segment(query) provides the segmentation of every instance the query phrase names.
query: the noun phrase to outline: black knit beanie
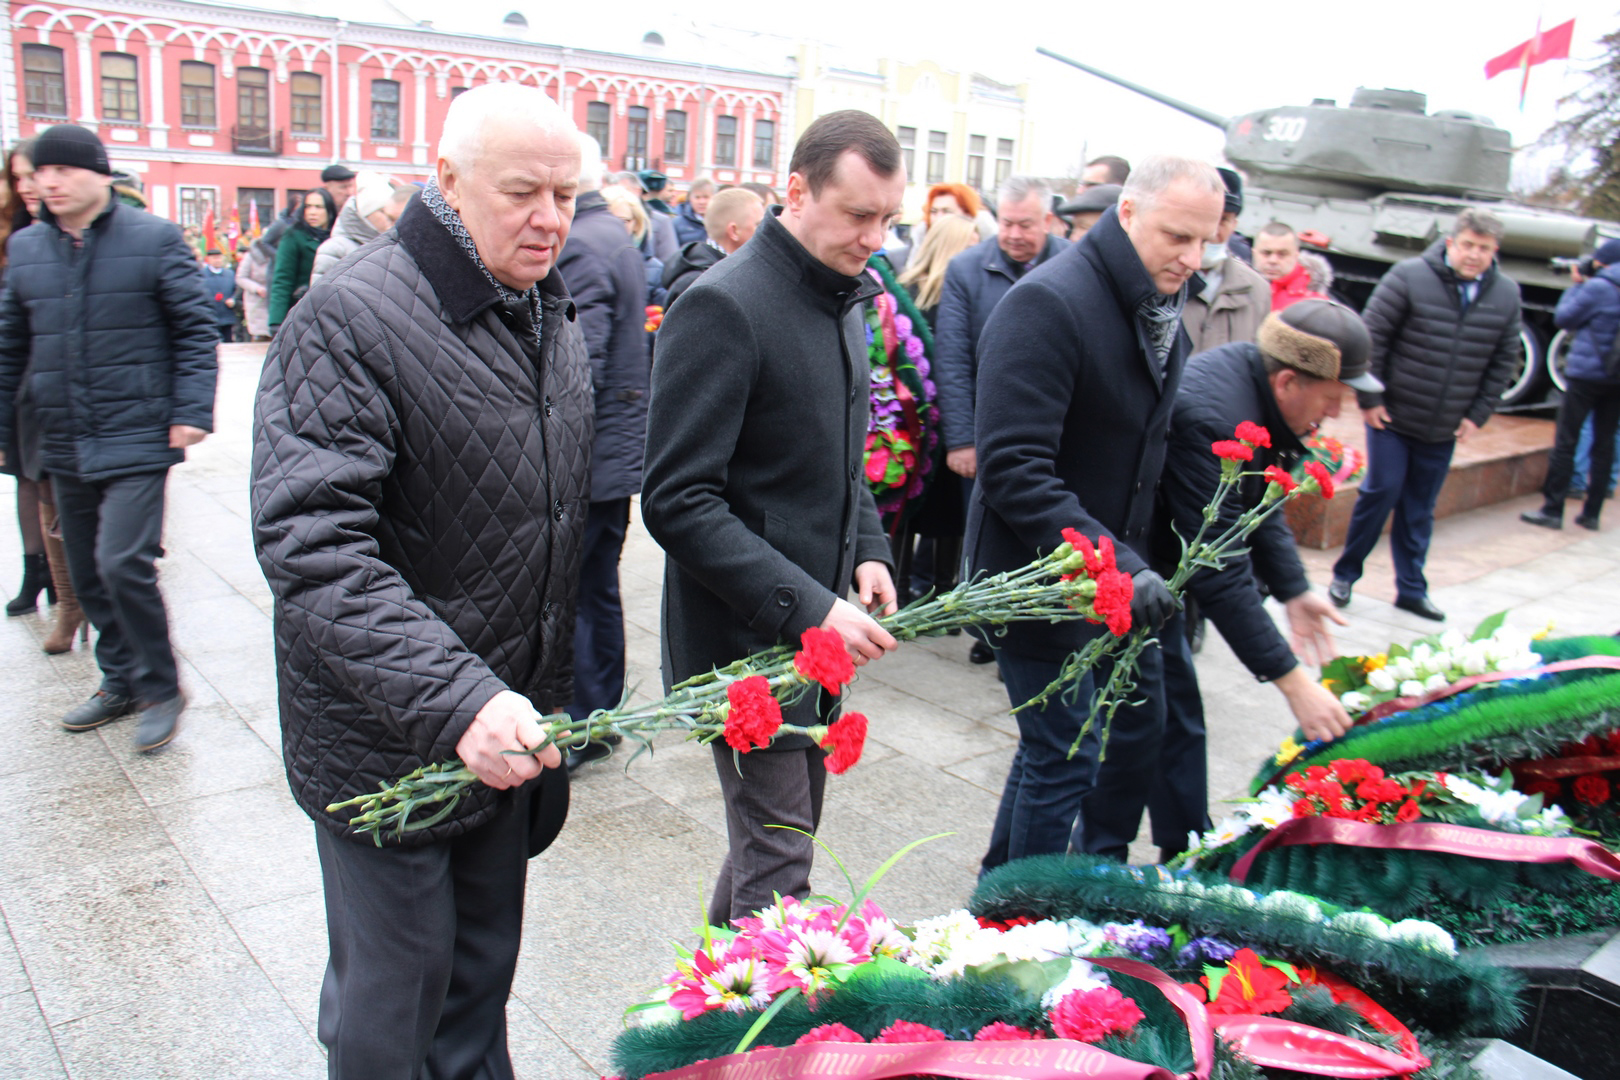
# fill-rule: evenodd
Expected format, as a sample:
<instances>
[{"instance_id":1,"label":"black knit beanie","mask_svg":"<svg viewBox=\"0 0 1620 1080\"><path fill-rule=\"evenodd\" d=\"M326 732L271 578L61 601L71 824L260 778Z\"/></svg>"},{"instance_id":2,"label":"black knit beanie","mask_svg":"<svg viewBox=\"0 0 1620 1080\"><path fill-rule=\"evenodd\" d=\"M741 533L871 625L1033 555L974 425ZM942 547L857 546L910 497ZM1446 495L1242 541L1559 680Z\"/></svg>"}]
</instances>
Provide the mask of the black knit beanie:
<instances>
[{"instance_id":1,"label":"black knit beanie","mask_svg":"<svg viewBox=\"0 0 1620 1080\"><path fill-rule=\"evenodd\" d=\"M112 173L104 145L95 134L75 124L58 124L46 129L37 136L31 156L35 169L50 165L79 167L106 175Z\"/></svg>"}]
</instances>

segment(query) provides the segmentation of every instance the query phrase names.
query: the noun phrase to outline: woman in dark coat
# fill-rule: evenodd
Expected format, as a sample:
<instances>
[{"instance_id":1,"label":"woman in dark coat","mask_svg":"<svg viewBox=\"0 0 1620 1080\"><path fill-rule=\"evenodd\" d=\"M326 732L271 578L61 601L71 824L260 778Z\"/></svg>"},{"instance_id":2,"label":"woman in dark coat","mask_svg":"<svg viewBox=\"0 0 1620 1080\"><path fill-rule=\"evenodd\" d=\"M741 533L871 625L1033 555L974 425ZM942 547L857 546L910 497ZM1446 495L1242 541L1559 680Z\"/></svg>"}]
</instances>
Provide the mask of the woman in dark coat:
<instances>
[{"instance_id":1,"label":"woman in dark coat","mask_svg":"<svg viewBox=\"0 0 1620 1080\"><path fill-rule=\"evenodd\" d=\"M277 249L269 301L269 323L272 336L310 283L316 250L329 236L337 215L336 202L324 187L316 187L305 194L301 218L284 235Z\"/></svg>"},{"instance_id":2,"label":"woman in dark coat","mask_svg":"<svg viewBox=\"0 0 1620 1080\"><path fill-rule=\"evenodd\" d=\"M55 603L57 598L47 559L40 513L40 475L37 465L37 432L32 425L25 400L17 401L18 422L13 429L17 433L12 445L1 447L6 457L0 471L17 479L17 514L23 545L23 574L20 591L6 606L6 615L20 615L36 611L39 593L45 591L50 602ZM4 248L11 235L32 223L40 202L34 183L30 138L13 148L6 160L4 202L0 209L0 287L4 281L5 263Z\"/></svg>"}]
</instances>

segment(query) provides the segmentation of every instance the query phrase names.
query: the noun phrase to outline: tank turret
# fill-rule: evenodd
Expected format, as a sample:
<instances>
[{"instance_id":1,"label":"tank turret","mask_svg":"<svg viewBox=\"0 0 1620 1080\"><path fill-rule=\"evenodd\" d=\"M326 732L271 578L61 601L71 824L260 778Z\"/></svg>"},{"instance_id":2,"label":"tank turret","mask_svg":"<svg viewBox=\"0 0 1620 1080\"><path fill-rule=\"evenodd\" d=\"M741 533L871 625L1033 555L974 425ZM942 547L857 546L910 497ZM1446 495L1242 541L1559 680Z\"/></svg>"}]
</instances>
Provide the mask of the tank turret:
<instances>
[{"instance_id":1,"label":"tank turret","mask_svg":"<svg viewBox=\"0 0 1620 1080\"><path fill-rule=\"evenodd\" d=\"M1284 105L1229 118L1195 106L1041 47L1042 54L1174 108L1226 132L1225 156L1257 184L1280 191L1339 197L1369 197L1393 191L1499 200L1507 195L1512 150L1508 132L1482 117L1456 110L1428 114L1426 95L1412 91L1358 88L1347 108L1323 98L1306 105Z\"/></svg>"}]
</instances>

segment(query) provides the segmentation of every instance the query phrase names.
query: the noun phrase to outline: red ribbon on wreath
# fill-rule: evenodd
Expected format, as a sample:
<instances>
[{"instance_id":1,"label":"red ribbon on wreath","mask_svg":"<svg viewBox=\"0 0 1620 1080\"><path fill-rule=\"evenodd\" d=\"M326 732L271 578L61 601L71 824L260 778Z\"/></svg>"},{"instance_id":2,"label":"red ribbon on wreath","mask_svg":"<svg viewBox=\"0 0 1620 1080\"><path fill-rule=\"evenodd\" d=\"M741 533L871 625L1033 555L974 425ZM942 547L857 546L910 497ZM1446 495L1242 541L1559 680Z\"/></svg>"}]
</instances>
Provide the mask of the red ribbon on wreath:
<instances>
[{"instance_id":1,"label":"red ribbon on wreath","mask_svg":"<svg viewBox=\"0 0 1620 1080\"><path fill-rule=\"evenodd\" d=\"M1243 883L1259 855L1277 846L1335 844L1373 849L1435 852L1498 861L1546 864L1567 862L1595 876L1620 882L1620 857L1596 842L1574 838L1541 837L1433 822L1416 822L1385 825L1341 819L1313 817L1292 819L1270 831L1232 867L1230 878Z\"/></svg>"},{"instance_id":2,"label":"red ribbon on wreath","mask_svg":"<svg viewBox=\"0 0 1620 1080\"><path fill-rule=\"evenodd\" d=\"M1361 1040L1268 1015L1236 1014L1222 1017L1215 1021L1215 1030L1243 1056L1260 1065L1331 1077L1370 1078L1410 1074L1430 1065L1411 1030L1365 993L1329 972L1300 967L1298 973L1305 984L1315 983L1327 989L1336 1003L1350 1007L1371 1026L1395 1038L1399 1049L1392 1051Z\"/></svg>"}]
</instances>

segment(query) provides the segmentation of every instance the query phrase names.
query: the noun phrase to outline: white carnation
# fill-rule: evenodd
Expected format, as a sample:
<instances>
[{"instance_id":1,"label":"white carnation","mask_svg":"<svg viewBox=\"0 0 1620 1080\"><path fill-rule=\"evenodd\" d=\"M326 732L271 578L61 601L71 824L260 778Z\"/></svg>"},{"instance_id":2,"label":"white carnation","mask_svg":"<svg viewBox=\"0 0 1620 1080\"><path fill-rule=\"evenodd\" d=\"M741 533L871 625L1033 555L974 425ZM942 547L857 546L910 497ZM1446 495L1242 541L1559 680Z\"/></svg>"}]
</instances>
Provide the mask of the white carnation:
<instances>
[{"instance_id":1,"label":"white carnation","mask_svg":"<svg viewBox=\"0 0 1620 1080\"><path fill-rule=\"evenodd\" d=\"M1415 679L1417 675L1417 669L1410 657L1398 657L1389 662L1388 667L1393 677L1399 682L1403 682Z\"/></svg>"},{"instance_id":2,"label":"white carnation","mask_svg":"<svg viewBox=\"0 0 1620 1080\"><path fill-rule=\"evenodd\" d=\"M1442 672L1431 675L1423 682L1423 688L1425 692L1430 692L1441 689L1448 685L1449 681L1446 675Z\"/></svg>"},{"instance_id":3,"label":"white carnation","mask_svg":"<svg viewBox=\"0 0 1620 1080\"><path fill-rule=\"evenodd\" d=\"M1341 704L1347 712L1356 713L1365 711L1372 706L1372 699L1368 694L1358 691L1349 691L1340 696Z\"/></svg>"},{"instance_id":4,"label":"white carnation","mask_svg":"<svg viewBox=\"0 0 1620 1080\"><path fill-rule=\"evenodd\" d=\"M1391 692L1396 688L1397 679L1387 666L1372 671L1367 674L1367 684L1375 691L1379 693Z\"/></svg>"},{"instance_id":5,"label":"white carnation","mask_svg":"<svg viewBox=\"0 0 1620 1080\"><path fill-rule=\"evenodd\" d=\"M1265 897L1260 903L1260 909L1318 922L1323 921L1324 913L1314 897L1286 890L1279 890Z\"/></svg>"},{"instance_id":6,"label":"white carnation","mask_svg":"<svg viewBox=\"0 0 1620 1080\"><path fill-rule=\"evenodd\" d=\"M1095 968L1086 960L1076 958L1071 961L1070 969L1064 979L1045 993L1042 998L1042 1008L1053 1009L1068 993L1089 991L1110 985L1104 972Z\"/></svg>"},{"instance_id":7,"label":"white carnation","mask_svg":"<svg viewBox=\"0 0 1620 1080\"><path fill-rule=\"evenodd\" d=\"M1460 631L1455 629L1448 629L1441 635L1439 640L1442 649L1454 652L1468 645L1467 637Z\"/></svg>"},{"instance_id":8,"label":"white carnation","mask_svg":"<svg viewBox=\"0 0 1620 1080\"><path fill-rule=\"evenodd\" d=\"M1330 920L1329 925L1338 930L1384 940L1390 936L1390 923L1382 917L1369 912L1344 912Z\"/></svg>"},{"instance_id":9,"label":"white carnation","mask_svg":"<svg viewBox=\"0 0 1620 1080\"><path fill-rule=\"evenodd\" d=\"M1424 684L1415 679L1409 679L1402 682L1397 690L1400 697L1420 697L1425 693Z\"/></svg>"}]
</instances>

